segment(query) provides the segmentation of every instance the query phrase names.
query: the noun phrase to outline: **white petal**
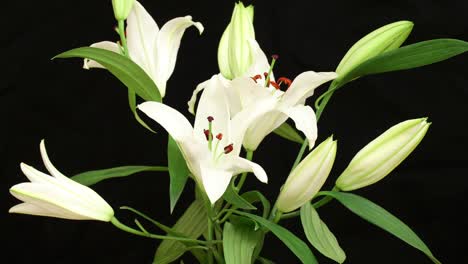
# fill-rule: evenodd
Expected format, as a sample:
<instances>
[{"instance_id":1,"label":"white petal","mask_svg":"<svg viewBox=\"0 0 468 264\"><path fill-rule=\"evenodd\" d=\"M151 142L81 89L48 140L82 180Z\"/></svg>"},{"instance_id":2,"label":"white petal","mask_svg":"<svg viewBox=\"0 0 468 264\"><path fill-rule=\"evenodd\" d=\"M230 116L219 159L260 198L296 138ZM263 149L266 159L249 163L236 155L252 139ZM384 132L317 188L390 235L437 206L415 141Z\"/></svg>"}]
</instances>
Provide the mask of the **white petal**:
<instances>
[{"instance_id":1,"label":"white petal","mask_svg":"<svg viewBox=\"0 0 468 264\"><path fill-rule=\"evenodd\" d=\"M210 80L207 80L197 85L196 89L194 90L191 98L188 103L188 110L191 114L195 115L195 106L197 99L198 93L202 91L206 86L209 81Z\"/></svg>"},{"instance_id":2,"label":"white petal","mask_svg":"<svg viewBox=\"0 0 468 264\"><path fill-rule=\"evenodd\" d=\"M254 60L253 64L251 66L244 75L246 77L252 77L258 74L262 75L263 78L263 72L268 72L270 67L270 65L268 61L268 59L263 51L260 47L258 43L255 39L250 39L249 42L253 54ZM274 80L273 72L270 76L270 80L275 81Z\"/></svg>"},{"instance_id":3,"label":"white petal","mask_svg":"<svg viewBox=\"0 0 468 264\"><path fill-rule=\"evenodd\" d=\"M245 172L253 172L257 179L264 183L268 183L268 178L266 173L262 167L256 163L250 161L246 159L236 156L232 157L229 157L225 159L225 164L223 164L223 165L225 169L231 171L233 175L236 175Z\"/></svg>"},{"instance_id":4,"label":"white petal","mask_svg":"<svg viewBox=\"0 0 468 264\"><path fill-rule=\"evenodd\" d=\"M309 97L313 95L315 89L322 84L336 78L337 74L333 72L321 72L317 73L312 71L307 71L297 76L294 80L291 85L288 89L284 94L282 100L285 105L292 106L297 104Z\"/></svg>"},{"instance_id":5,"label":"white petal","mask_svg":"<svg viewBox=\"0 0 468 264\"><path fill-rule=\"evenodd\" d=\"M263 81L259 79L257 84L252 78L248 77L240 77L242 78L237 78L230 82L230 87L229 87L231 91L235 91L237 99L240 101L241 107L243 109L255 104L260 100L267 99L273 97L273 96L269 90L263 86Z\"/></svg>"},{"instance_id":6,"label":"white petal","mask_svg":"<svg viewBox=\"0 0 468 264\"><path fill-rule=\"evenodd\" d=\"M120 48L117 44L117 43L109 41L104 41L96 43L95 43L90 46L91 47L103 49L111 51L118 53L120 53ZM84 59L83 67L84 69L97 68L104 68L102 65L93 60L88 59Z\"/></svg>"},{"instance_id":7,"label":"white petal","mask_svg":"<svg viewBox=\"0 0 468 264\"><path fill-rule=\"evenodd\" d=\"M90 204L85 200L75 194L59 188L55 185L30 183L21 183L14 186L10 189L10 193L17 198L27 203L30 203L40 207L60 209L53 211L60 215L62 210L71 212L80 216L80 218L70 218L73 219L92 219L104 221L109 221L113 214L112 208L108 205L102 206L99 204Z\"/></svg>"},{"instance_id":8,"label":"white petal","mask_svg":"<svg viewBox=\"0 0 468 264\"><path fill-rule=\"evenodd\" d=\"M260 118L263 118L265 114L273 112L278 111L277 107L278 103L277 99L273 97L269 98L264 98L263 100L259 100L255 103L244 109L233 117L231 124L232 129L231 131L232 135L231 137L234 144L234 148L233 152L237 155L239 154L241 145L244 140L244 136L251 136L246 134L247 130L249 127L257 125L257 122L259 122ZM248 149L251 150L256 150L254 149ZM262 137L262 138L266 135L263 135Z\"/></svg>"},{"instance_id":9,"label":"white petal","mask_svg":"<svg viewBox=\"0 0 468 264\"><path fill-rule=\"evenodd\" d=\"M203 131L209 127L208 117L210 116L214 118L212 125L212 132L214 137L219 133L223 133L223 138L220 143L222 147L233 142L230 142L230 115L223 84L217 75L214 75L206 84L206 86L201 96L196 112L194 128L194 135L201 142L207 141Z\"/></svg>"},{"instance_id":10,"label":"white petal","mask_svg":"<svg viewBox=\"0 0 468 264\"><path fill-rule=\"evenodd\" d=\"M232 173L228 171L223 170L214 168L209 166L201 166L201 175L203 182L203 186L206 193L208 197L212 204L213 204L223 195L229 184L232 177Z\"/></svg>"},{"instance_id":11,"label":"white petal","mask_svg":"<svg viewBox=\"0 0 468 264\"><path fill-rule=\"evenodd\" d=\"M155 56L154 49L159 29L155 21L142 5L137 1L136 1L127 19L127 26L126 30L127 38L127 44L130 56L132 60L145 70L148 75L154 78L153 73L155 69Z\"/></svg>"},{"instance_id":12,"label":"white petal","mask_svg":"<svg viewBox=\"0 0 468 264\"><path fill-rule=\"evenodd\" d=\"M22 171L29 180L34 183L44 183L51 182L53 177L44 173L43 173L24 163L22 163L21 162L20 167Z\"/></svg>"},{"instance_id":13,"label":"white petal","mask_svg":"<svg viewBox=\"0 0 468 264\"><path fill-rule=\"evenodd\" d=\"M138 105L138 109L139 109L151 118L157 122L178 142L183 141L188 138L192 136L193 129L190 123L181 113L174 109L161 103L155 102L146 102Z\"/></svg>"},{"instance_id":14,"label":"white petal","mask_svg":"<svg viewBox=\"0 0 468 264\"><path fill-rule=\"evenodd\" d=\"M40 145L40 150L41 156L45 166L51 175L59 179L67 179L68 181L68 177L64 176L61 172L57 170L53 164L51 162L48 156L45 146L44 140L41 140Z\"/></svg>"},{"instance_id":15,"label":"white petal","mask_svg":"<svg viewBox=\"0 0 468 264\"><path fill-rule=\"evenodd\" d=\"M48 205L44 207L41 207L34 204L26 203L21 203L10 208L9 213L27 214L29 215L44 216L60 218L68 219L81 220L92 220L94 219L77 214L56 206L52 205Z\"/></svg>"},{"instance_id":16,"label":"white petal","mask_svg":"<svg viewBox=\"0 0 468 264\"><path fill-rule=\"evenodd\" d=\"M161 29L157 37L155 49L156 59L154 77L161 94L163 97L165 94L165 88L167 80L169 79L174 69L177 55L181 40L184 33L187 28L193 25L199 30L200 34L202 33L204 29L202 24L198 22L193 22L191 16L181 17L175 18L167 22Z\"/></svg>"},{"instance_id":17,"label":"white petal","mask_svg":"<svg viewBox=\"0 0 468 264\"><path fill-rule=\"evenodd\" d=\"M317 123L315 114L313 110L310 106L298 105L281 110L292 119L295 123L297 129L303 132L308 140L309 144L309 149L312 149L314 145L317 138Z\"/></svg>"}]
</instances>

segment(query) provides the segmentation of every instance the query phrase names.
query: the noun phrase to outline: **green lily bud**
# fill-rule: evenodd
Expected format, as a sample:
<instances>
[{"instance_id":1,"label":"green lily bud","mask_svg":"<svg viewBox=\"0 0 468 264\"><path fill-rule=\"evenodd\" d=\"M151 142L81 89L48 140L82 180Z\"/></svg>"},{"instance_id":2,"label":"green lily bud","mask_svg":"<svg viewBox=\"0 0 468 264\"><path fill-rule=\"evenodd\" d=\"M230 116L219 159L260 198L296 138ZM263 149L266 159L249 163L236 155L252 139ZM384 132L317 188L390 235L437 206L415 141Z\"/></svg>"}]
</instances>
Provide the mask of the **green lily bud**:
<instances>
[{"instance_id":1,"label":"green lily bud","mask_svg":"<svg viewBox=\"0 0 468 264\"><path fill-rule=\"evenodd\" d=\"M335 159L337 147L337 142L331 137L329 137L312 151L290 174L279 195L276 205L279 211L284 212L288 212L293 211L312 199L322 187L330 172Z\"/></svg>"},{"instance_id":2,"label":"green lily bud","mask_svg":"<svg viewBox=\"0 0 468 264\"><path fill-rule=\"evenodd\" d=\"M230 23L225 30L221 38L218 49L218 62L220 71L225 78L232 79L242 76L252 64L254 60L253 52L251 47L250 40L255 40L255 34L253 24L254 9L252 5L245 7L243 3L240 2L235 4Z\"/></svg>"},{"instance_id":3,"label":"green lily bud","mask_svg":"<svg viewBox=\"0 0 468 264\"><path fill-rule=\"evenodd\" d=\"M132 8L135 1L136 0L112 0L112 2L114 13L116 20L125 20L128 16Z\"/></svg>"},{"instance_id":4,"label":"green lily bud","mask_svg":"<svg viewBox=\"0 0 468 264\"><path fill-rule=\"evenodd\" d=\"M345 76L349 72L360 64L382 53L396 49L404 42L411 32L414 25L411 21L399 21L384 26L375 30L364 37L352 46L343 58L335 71L341 76Z\"/></svg>"},{"instance_id":5,"label":"green lily bud","mask_svg":"<svg viewBox=\"0 0 468 264\"><path fill-rule=\"evenodd\" d=\"M418 145L425 135L430 125L427 121L427 118L421 118L404 121L390 128L381 135L372 141L357 153L348 166L336 181L336 186L342 190L349 191L361 188L372 184L382 179L401 163Z\"/></svg>"}]
</instances>

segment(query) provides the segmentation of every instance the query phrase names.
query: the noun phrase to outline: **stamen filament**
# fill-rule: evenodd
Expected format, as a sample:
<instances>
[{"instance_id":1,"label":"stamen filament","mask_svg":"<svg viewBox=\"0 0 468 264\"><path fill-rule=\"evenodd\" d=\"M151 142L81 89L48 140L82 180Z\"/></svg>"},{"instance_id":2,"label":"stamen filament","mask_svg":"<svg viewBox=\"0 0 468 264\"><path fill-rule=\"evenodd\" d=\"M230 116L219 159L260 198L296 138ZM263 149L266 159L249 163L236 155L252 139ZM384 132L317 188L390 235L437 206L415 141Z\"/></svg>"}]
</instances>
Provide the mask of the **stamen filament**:
<instances>
[{"instance_id":1,"label":"stamen filament","mask_svg":"<svg viewBox=\"0 0 468 264\"><path fill-rule=\"evenodd\" d=\"M209 127L208 131L209 129L208 142L208 147L211 152L212 149L212 143L213 139L212 130L212 122L209 122Z\"/></svg>"},{"instance_id":2,"label":"stamen filament","mask_svg":"<svg viewBox=\"0 0 468 264\"><path fill-rule=\"evenodd\" d=\"M268 87L270 83L270 77L273 69L275 65L276 60L278 59L278 55L273 55L272 57L272 61L267 75L265 79L265 85L263 86Z\"/></svg>"}]
</instances>

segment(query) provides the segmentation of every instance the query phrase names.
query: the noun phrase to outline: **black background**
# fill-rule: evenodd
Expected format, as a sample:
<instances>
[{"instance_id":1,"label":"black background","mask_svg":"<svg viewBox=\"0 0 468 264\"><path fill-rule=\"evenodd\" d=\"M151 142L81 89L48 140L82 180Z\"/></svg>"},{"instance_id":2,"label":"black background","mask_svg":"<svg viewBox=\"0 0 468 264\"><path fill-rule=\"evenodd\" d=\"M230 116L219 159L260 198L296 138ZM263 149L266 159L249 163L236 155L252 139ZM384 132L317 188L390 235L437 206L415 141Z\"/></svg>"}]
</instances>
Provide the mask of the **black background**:
<instances>
[{"instance_id":1,"label":"black background","mask_svg":"<svg viewBox=\"0 0 468 264\"><path fill-rule=\"evenodd\" d=\"M137 124L128 108L125 87L104 70L81 70L81 59L50 61L54 55L66 50L104 40L117 40L110 1L81 0L77 1L9 1L1 4L2 34L2 57L4 68L1 75L0 106L1 126L0 153L1 241L5 243L0 256L6 263L150 263L158 242L124 233L104 222L75 221L7 214L7 209L18 202L7 192L10 186L27 180L18 169L21 160L43 171L39 151L39 140L45 137L50 156L56 166L69 176L83 171L125 165L165 165L166 133L153 135ZM337 176L361 147L392 125L407 119L428 116L433 123L426 137L414 153L385 180L357 192L383 206L412 227L443 263L467 263L466 229L467 157L468 140L466 134L468 90L467 54L440 63L418 69L361 78L336 93L319 123L320 141L333 133L339 142L339 149L333 173L325 187L330 188ZM402 19L414 20L415 28L406 43L446 37L468 40L467 1L298 1L254 1L256 37L267 54L279 54L280 58L275 71L276 75L293 78L305 70L332 71L350 46L361 37L379 26ZM205 33L200 37L194 27L187 31L182 42L175 71L169 81L165 102L186 114L186 104L196 84L217 73L216 51L219 39L230 17L234 1L162 1L140 0L160 26L171 18L190 14L205 25ZM431 263L423 254L381 230L364 222L335 202L320 210L321 216L338 238L347 255L347 263ZM164 223L171 224L193 198L193 184L189 185L172 217L169 212L168 177L163 173L147 173L100 183L93 188L116 209L119 217L131 224L132 216L117 209L122 204L140 209ZM273 201L300 147L271 134L255 154L255 160L269 172L270 184L262 185L251 177L247 188L258 188ZM299 263L293 254L274 237L269 237L262 254L280 263ZM288 220L283 223L302 237L299 221ZM320 257L321 263L332 263L327 259Z\"/></svg>"}]
</instances>

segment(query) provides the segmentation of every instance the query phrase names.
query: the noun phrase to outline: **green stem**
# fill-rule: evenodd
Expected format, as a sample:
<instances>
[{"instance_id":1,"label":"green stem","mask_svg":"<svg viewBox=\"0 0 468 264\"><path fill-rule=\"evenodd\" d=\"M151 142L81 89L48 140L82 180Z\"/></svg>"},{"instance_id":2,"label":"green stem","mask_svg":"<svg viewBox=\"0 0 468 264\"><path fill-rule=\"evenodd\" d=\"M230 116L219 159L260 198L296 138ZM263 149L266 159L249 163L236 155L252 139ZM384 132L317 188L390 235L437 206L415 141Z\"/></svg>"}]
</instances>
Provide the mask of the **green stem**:
<instances>
[{"instance_id":1,"label":"green stem","mask_svg":"<svg viewBox=\"0 0 468 264\"><path fill-rule=\"evenodd\" d=\"M185 236L173 230L172 229L172 228L165 225L151 218L145 214L133 208L126 206L121 206L120 209L123 210L127 210L132 212L150 222L162 230L168 233L169 234L176 236L184 237Z\"/></svg>"},{"instance_id":2,"label":"green stem","mask_svg":"<svg viewBox=\"0 0 468 264\"><path fill-rule=\"evenodd\" d=\"M239 192L244 184L247 176L249 174L246 172L244 172L241 176L239 181L236 187L237 192ZM250 161L252 161L253 157L253 151L249 150L247 150L246 155L246 159Z\"/></svg>"},{"instance_id":3,"label":"green stem","mask_svg":"<svg viewBox=\"0 0 468 264\"><path fill-rule=\"evenodd\" d=\"M118 20L118 30L121 41L122 46L124 50L124 54L125 56L129 57L128 46L127 47L127 42L125 34L125 21L123 20Z\"/></svg>"},{"instance_id":4,"label":"green stem","mask_svg":"<svg viewBox=\"0 0 468 264\"><path fill-rule=\"evenodd\" d=\"M195 239L177 237L173 236L169 236L159 235L148 233L143 232L130 227L120 222L117 218L113 217L110 222L116 227L126 232L136 235L155 239L168 240L174 240L182 242L197 243L195 244L209 245L214 243L218 243L221 241L203 241Z\"/></svg>"},{"instance_id":5,"label":"green stem","mask_svg":"<svg viewBox=\"0 0 468 264\"><path fill-rule=\"evenodd\" d=\"M316 118L317 122L318 122L322 114L324 109L329 101L334 92L337 88L335 82L332 82L329 87L322 100L322 97L318 98L321 99L319 105L316 110ZM308 143L307 139L304 139L304 141L299 152L293 165L291 171L299 164L302 159L303 156L308 145Z\"/></svg>"},{"instance_id":6,"label":"green stem","mask_svg":"<svg viewBox=\"0 0 468 264\"><path fill-rule=\"evenodd\" d=\"M213 240L213 223L211 217L209 216L207 220L208 220L208 235L207 240L209 241ZM215 250L209 250L208 253L208 262L209 264L213 264L213 251Z\"/></svg>"}]
</instances>

